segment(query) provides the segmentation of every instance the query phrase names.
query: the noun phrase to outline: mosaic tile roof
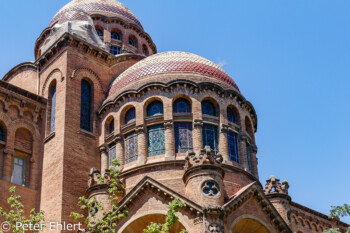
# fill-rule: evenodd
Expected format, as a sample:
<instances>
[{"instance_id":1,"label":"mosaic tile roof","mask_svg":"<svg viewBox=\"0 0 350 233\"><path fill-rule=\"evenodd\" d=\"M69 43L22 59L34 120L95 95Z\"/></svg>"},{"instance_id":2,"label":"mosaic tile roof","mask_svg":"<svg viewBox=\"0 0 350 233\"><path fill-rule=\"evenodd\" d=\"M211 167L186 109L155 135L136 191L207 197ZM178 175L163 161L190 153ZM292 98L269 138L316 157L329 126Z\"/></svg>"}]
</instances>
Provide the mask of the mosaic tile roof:
<instances>
[{"instance_id":1,"label":"mosaic tile roof","mask_svg":"<svg viewBox=\"0 0 350 233\"><path fill-rule=\"evenodd\" d=\"M80 9L89 13L106 13L110 16L119 16L125 20L131 21L133 23L137 25L143 29L142 25L135 15L124 5L116 0L74 0L69 3L60 10L54 17L50 22L50 26L59 21L64 19L66 16L66 12L75 9Z\"/></svg>"},{"instance_id":2,"label":"mosaic tile roof","mask_svg":"<svg viewBox=\"0 0 350 233\"><path fill-rule=\"evenodd\" d=\"M234 88L239 91L238 87L231 77L219 66L208 60L200 56L191 53L181 52L165 52L150 56L132 66L116 78L113 82L109 91L108 96L111 96L120 89L133 82L141 79L147 76L157 74L175 72L189 72L198 73L210 76L215 79L226 83L230 86Z\"/></svg>"}]
</instances>

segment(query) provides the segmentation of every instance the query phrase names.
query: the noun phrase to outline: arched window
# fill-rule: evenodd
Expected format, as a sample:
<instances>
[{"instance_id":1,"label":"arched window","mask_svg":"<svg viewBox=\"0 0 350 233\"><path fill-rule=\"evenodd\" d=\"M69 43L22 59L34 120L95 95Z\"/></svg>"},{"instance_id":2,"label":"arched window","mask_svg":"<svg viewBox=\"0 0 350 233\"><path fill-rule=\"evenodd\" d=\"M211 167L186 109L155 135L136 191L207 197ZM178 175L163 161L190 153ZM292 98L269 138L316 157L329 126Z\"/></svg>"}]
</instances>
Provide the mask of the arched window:
<instances>
[{"instance_id":1,"label":"arched window","mask_svg":"<svg viewBox=\"0 0 350 233\"><path fill-rule=\"evenodd\" d=\"M158 155L165 154L165 138L164 125L155 125L147 128L148 136L148 157L156 156Z\"/></svg>"},{"instance_id":2,"label":"arched window","mask_svg":"<svg viewBox=\"0 0 350 233\"><path fill-rule=\"evenodd\" d=\"M232 132L233 131L228 131L228 141L229 155L231 160L235 162L239 163L238 145L237 137L236 133Z\"/></svg>"},{"instance_id":3,"label":"arched window","mask_svg":"<svg viewBox=\"0 0 350 233\"><path fill-rule=\"evenodd\" d=\"M216 154L218 151L218 127L213 125L207 124L203 124L203 146L210 146L211 149L215 151Z\"/></svg>"},{"instance_id":4,"label":"arched window","mask_svg":"<svg viewBox=\"0 0 350 233\"><path fill-rule=\"evenodd\" d=\"M113 165L113 163L112 163L115 158L116 160L116 144L114 143L112 144L110 144L109 147L109 167L112 167Z\"/></svg>"},{"instance_id":5,"label":"arched window","mask_svg":"<svg viewBox=\"0 0 350 233\"><path fill-rule=\"evenodd\" d=\"M122 49L120 47L112 46L110 48L110 53L114 55L118 55L122 53Z\"/></svg>"},{"instance_id":6,"label":"arched window","mask_svg":"<svg viewBox=\"0 0 350 233\"><path fill-rule=\"evenodd\" d=\"M138 156L138 141L137 134L134 132L127 134L124 138L126 139L124 140L125 146L125 164L132 162L137 160Z\"/></svg>"},{"instance_id":7,"label":"arched window","mask_svg":"<svg viewBox=\"0 0 350 233\"><path fill-rule=\"evenodd\" d=\"M91 122L92 96L92 87L88 81L84 80L82 80L81 85L81 116L80 123L81 129L88 131L91 131Z\"/></svg>"},{"instance_id":8,"label":"arched window","mask_svg":"<svg viewBox=\"0 0 350 233\"><path fill-rule=\"evenodd\" d=\"M134 38L130 37L129 40L129 44L134 47L138 47L137 46L136 42Z\"/></svg>"},{"instance_id":9,"label":"arched window","mask_svg":"<svg viewBox=\"0 0 350 233\"><path fill-rule=\"evenodd\" d=\"M187 99L181 98L179 99L178 99L174 102L173 107L173 113L191 113L191 106L190 102Z\"/></svg>"},{"instance_id":10,"label":"arched window","mask_svg":"<svg viewBox=\"0 0 350 233\"><path fill-rule=\"evenodd\" d=\"M122 38L120 33L116 32L112 32L111 34L111 38L117 40L121 40Z\"/></svg>"},{"instance_id":11,"label":"arched window","mask_svg":"<svg viewBox=\"0 0 350 233\"><path fill-rule=\"evenodd\" d=\"M104 35L104 33L102 29L96 29L97 34L99 37L103 37Z\"/></svg>"},{"instance_id":12,"label":"arched window","mask_svg":"<svg viewBox=\"0 0 350 233\"><path fill-rule=\"evenodd\" d=\"M248 170L251 171L252 171L251 158L251 152L249 144L247 142L246 147L246 152L247 160Z\"/></svg>"},{"instance_id":13,"label":"arched window","mask_svg":"<svg viewBox=\"0 0 350 233\"><path fill-rule=\"evenodd\" d=\"M109 124L108 129L108 134L110 134L114 133L114 120L113 118Z\"/></svg>"},{"instance_id":14,"label":"arched window","mask_svg":"<svg viewBox=\"0 0 350 233\"><path fill-rule=\"evenodd\" d=\"M128 110L125 115L125 124L127 124L135 121L136 117L136 115L135 108L132 108Z\"/></svg>"},{"instance_id":15,"label":"arched window","mask_svg":"<svg viewBox=\"0 0 350 233\"><path fill-rule=\"evenodd\" d=\"M254 134L252 125L250 120L247 116L245 119L245 125L246 131L253 141L254 141Z\"/></svg>"},{"instance_id":16,"label":"arched window","mask_svg":"<svg viewBox=\"0 0 350 233\"><path fill-rule=\"evenodd\" d=\"M142 52L146 57L148 54L148 50L146 46L144 45L142 48Z\"/></svg>"},{"instance_id":17,"label":"arched window","mask_svg":"<svg viewBox=\"0 0 350 233\"><path fill-rule=\"evenodd\" d=\"M56 84L54 84L51 88L50 92L52 93L50 93L51 99L51 116L50 133L51 133L55 131L55 120L56 104Z\"/></svg>"},{"instance_id":18,"label":"arched window","mask_svg":"<svg viewBox=\"0 0 350 233\"><path fill-rule=\"evenodd\" d=\"M234 111L230 108L228 106L227 111L227 118L229 122L233 123L237 123Z\"/></svg>"},{"instance_id":19,"label":"arched window","mask_svg":"<svg viewBox=\"0 0 350 233\"><path fill-rule=\"evenodd\" d=\"M188 151L192 151L193 149L192 130L192 123L184 122L182 123L176 123L174 124L175 136L175 147L176 153L185 153Z\"/></svg>"},{"instance_id":20,"label":"arched window","mask_svg":"<svg viewBox=\"0 0 350 233\"><path fill-rule=\"evenodd\" d=\"M6 132L2 126L0 124L0 141L1 141L5 142L6 140Z\"/></svg>"},{"instance_id":21,"label":"arched window","mask_svg":"<svg viewBox=\"0 0 350 233\"><path fill-rule=\"evenodd\" d=\"M147 108L147 117L159 115L162 115L164 113L163 110L163 106L162 102L158 101L154 101L148 105Z\"/></svg>"},{"instance_id":22,"label":"arched window","mask_svg":"<svg viewBox=\"0 0 350 233\"><path fill-rule=\"evenodd\" d=\"M202 114L206 115L215 116L215 117L217 116L216 109L213 103L207 100L203 101L202 102Z\"/></svg>"}]
</instances>

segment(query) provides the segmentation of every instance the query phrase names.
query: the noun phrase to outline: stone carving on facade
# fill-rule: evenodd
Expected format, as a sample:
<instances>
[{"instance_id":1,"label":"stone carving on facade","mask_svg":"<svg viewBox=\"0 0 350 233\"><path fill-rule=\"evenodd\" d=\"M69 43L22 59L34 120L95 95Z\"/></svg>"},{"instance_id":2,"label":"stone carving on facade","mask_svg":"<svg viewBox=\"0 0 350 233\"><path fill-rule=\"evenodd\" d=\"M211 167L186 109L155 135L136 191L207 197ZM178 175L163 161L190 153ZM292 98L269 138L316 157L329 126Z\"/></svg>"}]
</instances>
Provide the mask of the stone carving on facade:
<instances>
[{"instance_id":1,"label":"stone carving on facade","mask_svg":"<svg viewBox=\"0 0 350 233\"><path fill-rule=\"evenodd\" d=\"M205 146L205 148L199 152L199 154L194 153L196 152L191 151L187 152L186 159L185 157L186 162L185 167L186 170L194 166L205 165L205 164L216 165L221 165L223 161L223 158L221 154L219 153L214 153L216 152L209 147L211 146Z\"/></svg>"},{"instance_id":2,"label":"stone carving on facade","mask_svg":"<svg viewBox=\"0 0 350 233\"><path fill-rule=\"evenodd\" d=\"M280 184L280 179L277 179L273 176L271 176L269 180L266 181L265 188L265 194L275 193L279 193L288 195L289 184L287 180L285 180L281 183Z\"/></svg>"},{"instance_id":3,"label":"stone carving on facade","mask_svg":"<svg viewBox=\"0 0 350 233\"><path fill-rule=\"evenodd\" d=\"M110 180L110 176L109 171L107 168L103 176L103 178L102 180L101 173L101 172L95 168L91 168L90 170L88 182L88 187L92 187L92 186L104 184L108 184Z\"/></svg>"},{"instance_id":4,"label":"stone carving on facade","mask_svg":"<svg viewBox=\"0 0 350 233\"><path fill-rule=\"evenodd\" d=\"M224 233L224 231L223 231L221 226L215 223L211 223L213 224L210 224L208 229L210 233Z\"/></svg>"}]
</instances>

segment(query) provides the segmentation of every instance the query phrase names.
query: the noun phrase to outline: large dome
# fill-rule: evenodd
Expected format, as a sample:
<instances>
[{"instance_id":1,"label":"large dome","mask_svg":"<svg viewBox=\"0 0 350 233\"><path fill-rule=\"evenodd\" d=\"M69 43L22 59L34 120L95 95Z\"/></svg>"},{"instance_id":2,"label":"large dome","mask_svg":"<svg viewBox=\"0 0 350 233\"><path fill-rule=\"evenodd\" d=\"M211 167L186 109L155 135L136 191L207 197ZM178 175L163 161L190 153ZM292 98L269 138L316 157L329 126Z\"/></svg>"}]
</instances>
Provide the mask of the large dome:
<instances>
[{"instance_id":1,"label":"large dome","mask_svg":"<svg viewBox=\"0 0 350 233\"><path fill-rule=\"evenodd\" d=\"M60 21L66 17L66 13L74 9L80 9L87 12L91 14L96 13L103 14L110 17L120 17L125 20L129 22L133 23L137 25L143 29L142 25L135 15L124 5L116 0L74 0L69 3L60 10L54 17L50 22L50 26L59 21Z\"/></svg>"},{"instance_id":2,"label":"large dome","mask_svg":"<svg viewBox=\"0 0 350 233\"><path fill-rule=\"evenodd\" d=\"M198 83L211 82L221 86L226 89L233 88L237 91L239 91L238 87L231 77L219 66L208 60L200 56L191 53L183 52L165 52L150 56L132 66L120 75L114 80L108 93L109 99L122 91L126 90L127 88L132 89L138 88L141 83L143 85L152 80L148 77L160 74L171 74L175 73L180 74L186 74L190 73L195 74L202 74L198 77L194 76L190 78L190 80ZM158 82L168 82L168 78L164 76L164 80L160 80L158 76L155 81ZM176 79L178 77L172 77Z\"/></svg>"}]
</instances>

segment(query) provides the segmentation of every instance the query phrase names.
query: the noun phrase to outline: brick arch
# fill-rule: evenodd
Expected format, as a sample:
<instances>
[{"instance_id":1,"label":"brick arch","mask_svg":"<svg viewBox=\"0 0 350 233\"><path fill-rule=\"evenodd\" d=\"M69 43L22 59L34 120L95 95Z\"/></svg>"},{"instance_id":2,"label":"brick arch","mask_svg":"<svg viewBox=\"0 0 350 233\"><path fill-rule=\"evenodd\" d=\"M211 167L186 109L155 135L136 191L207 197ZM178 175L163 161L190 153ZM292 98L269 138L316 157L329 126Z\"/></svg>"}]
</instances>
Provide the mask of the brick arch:
<instances>
[{"instance_id":1,"label":"brick arch","mask_svg":"<svg viewBox=\"0 0 350 233\"><path fill-rule=\"evenodd\" d=\"M110 114L106 117L102 126L103 127L103 131L104 137L108 136L109 135L108 130L108 128L110 124L112 121L113 119L114 121L114 126L116 123L116 119L112 113ZM116 129L115 125L114 127L114 131Z\"/></svg>"},{"instance_id":2,"label":"brick arch","mask_svg":"<svg viewBox=\"0 0 350 233\"><path fill-rule=\"evenodd\" d=\"M230 108L233 112L235 116L236 122L237 125L241 126L242 124L241 116L240 112L236 106L232 104L229 104L225 110L226 112L226 119L227 117L227 108Z\"/></svg>"},{"instance_id":3,"label":"brick arch","mask_svg":"<svg viewBox=\"0 0 350 233\"><path fill-rule=\"evenodd\" d=\"M154 217L154 219L158 219L162 217L165 219L166 215L166 211L156 210L152 210L150 211L145 212L147 213L143 213L135 215L131 218L120 228L118 232L125 233L129 233L134 232L136 231L131 231L127 228L131 228L131 230L135 230L132 224L138 222L136 221L140 221L136 224L139 224L141 219L141 222L148 222L148 224L146 224L146 226L152 223L150 222L152 221L146 221ZM180 217L177 222L177 226L174 226L180 230L184 229L185 230L190 230L190 228ZM159 223L164 223L164 219L162 222L158 222L154 221L154 222ZM140 227L143 231L144 227L144 226Z\"/></svg>"},{"instance_id":4,"label":"brick arch","mask_svg":"<svg viewBox=\"0 0 350 233\"><path fill-rule=\"evenodd\" d=\"M98 87L99 85L100 92L104 94L106 91L103 87L102 82L98 75L91 69L85 67L81 67L73 71L71 79L72 77L73 81L75 79L80 80L85 79L89 79L95 85L96 83Z\"/></svg>"},{"instance_id":5,"label":"brick arch","mask_svg":"<svg viewBox=\"0 0 350 233\"><path fill-rule=\"evenodd\" d=\"M136 114L136 106L135 106L132 104L128 104L124 106L123 106L120 111L119 121L120 125L121 126L125 125L125 115L130 109L134 108L135 110L135 116ZM136 121L136 116L135 119Z\"/></svg>"},{"instance_id":6,"label":"brick arch","mask_svg":"<svg viewBox=\"0 0 350 233\"><path fill-rule=\"evenodd\" d=\"M51 72L50 73L46 79L45 80L44 84L42 88L41 95L42 95L47 97L48 93L49 92L45 92L46 90L46 88L49 82L51 86L51 84L53 80L56 80L56 84L59 83L58 81L63 78L63 74L61 70L57 68L55 69Z\"/></svg>"},{"instance_id":7,"label":"brick arch","mask_svg":"<svg viewBox=\"0 0 350 233\"><path fill-rule=\"evenodd\" d=\"M207 96L203 97L200 101L201 105L203 101L209 101L213 103L216 109L215 108L217 116L217 117L221 117L221 109L222 109L219 102L212 97L211 96ZM202 113L202 108L201 110L201 115Z\"/></svg>"},{"instance_id":8,"label":"brick arch","mask_svg":"<svg viewBox=\"0 0 350 233\"><path fill-rule=\"evenodd\" d=\"M143 108L143 113L144 117L147 117L147 109L149 105L150 104L155 101L160 101L163 105L163 112L165 111L164 98L163 100L164 96L158 95L157 96L153 96L148 98L144 101Z\"/></svg>"},{"instance_id":9,"label":"brick arch","mask_svg":"<svg viewBox=\"0 0 350 233\"><path fill-rule=\"evenodd\" d=\"M15 138L15 134L18 129L22 128L26 129L32 134L33 140L33 145L32 154L34 155L38 155L38 148L39 144L38 140L42 137L40 137L40 133L37 127L33 124L32 123L22 119L19 119L12 121L11 124L10 123L8 131L9 131L9 139L7 144L7 148L10 149L14 149Z\"/></svg>"},{"instance_id":10,"label":"brick arch","mask_svg":"<svg viewBox=\"0 0 350 233\"><path fill-rule=\"evenodd\" d=\"M9 125L10 125L12 121L10 117L6 114L2 112L0 112L0 123L2 123L2 124L6 129L6 131L8 131Z\"/></svg>"},{"instance_id":11,"label":"brick arch","mask_svg":"<svg viewBox=\"0 0 350 233\"><path fill-rule=\"evenodd\" d=\"M265 231L260 231L263 232L269 233L274 232L264 221L255 216L251 215L241 215L241 216L235 219L230 226L229 231L229 233L235 233L235 227L242 221L249 220L258 224L262 227L266 229Z\"/></svg>"}]
</instances>

